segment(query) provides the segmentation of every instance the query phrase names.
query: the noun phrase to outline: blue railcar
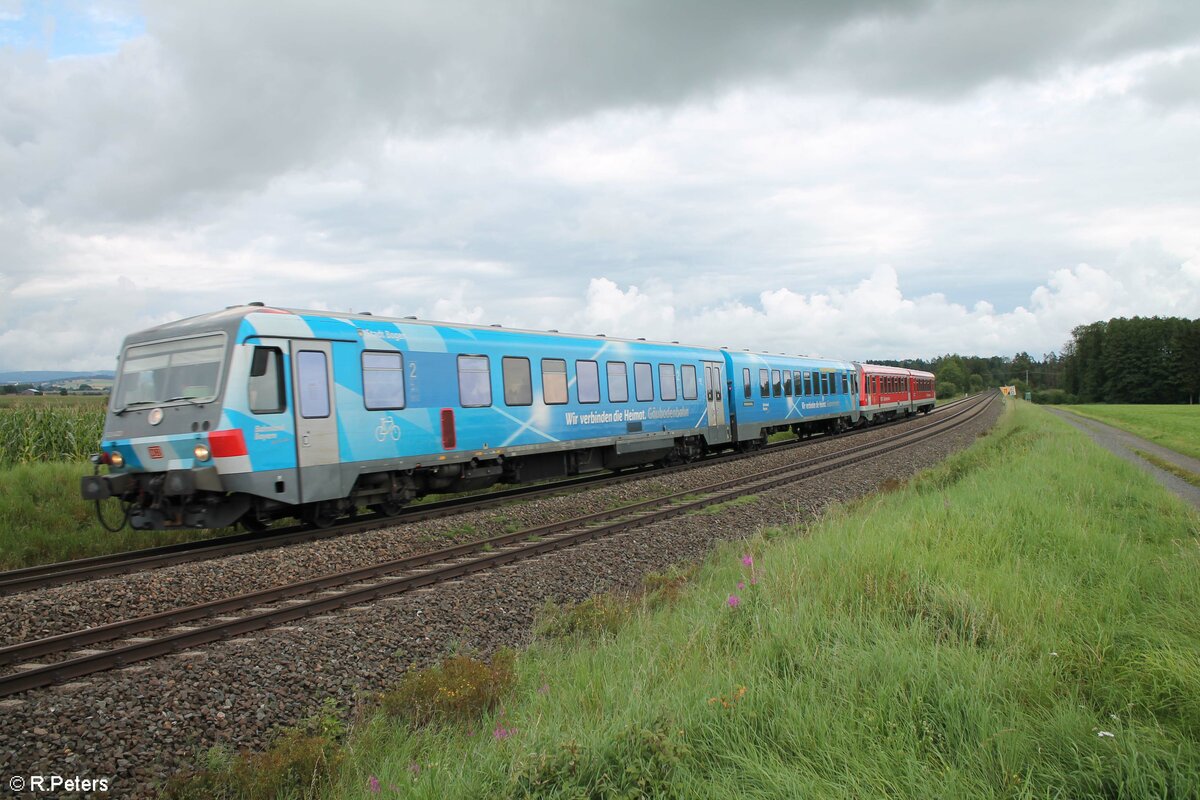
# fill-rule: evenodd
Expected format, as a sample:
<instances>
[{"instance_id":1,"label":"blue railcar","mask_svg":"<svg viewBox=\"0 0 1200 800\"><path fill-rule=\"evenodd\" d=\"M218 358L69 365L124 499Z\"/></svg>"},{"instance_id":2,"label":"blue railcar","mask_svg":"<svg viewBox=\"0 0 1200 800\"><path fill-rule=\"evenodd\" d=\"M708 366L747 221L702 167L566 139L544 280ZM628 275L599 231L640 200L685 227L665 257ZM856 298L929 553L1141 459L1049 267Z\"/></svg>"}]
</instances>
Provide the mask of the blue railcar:
<instances>
[{"instance_id":1,"label":"blue railcar","mask_svg":"<svg viewBox=\"0 0 1200 800\"><path fill-rule=\"evenodd\" d=\"M282 516L301 516L320 526L363 504L391 514L411 499L431 492L454 491L665 461L687 461L710 449L733 445L736 435L728 404L729 355L718 350L670 344L344 314L268 308L253 303L131 334L123 346L99 458L109 472L83 479L85 499L121 498L133 528L219 527L239 521L252 528Z\"/></svg>"},{"instance_id":2,"label":"blue railcar","mask_svg":"<svg viewBox=\"0 0 1200 800\"><path fill-rule=\"evenodd\" d=\"M852 362L763 353L723 351L732 383L730 387L732 420L735 438L743 448L761 445L771 433L791 430L801 437L820 432L834 433L859 424L857 372Z\"/></svg>"}]
</instances>

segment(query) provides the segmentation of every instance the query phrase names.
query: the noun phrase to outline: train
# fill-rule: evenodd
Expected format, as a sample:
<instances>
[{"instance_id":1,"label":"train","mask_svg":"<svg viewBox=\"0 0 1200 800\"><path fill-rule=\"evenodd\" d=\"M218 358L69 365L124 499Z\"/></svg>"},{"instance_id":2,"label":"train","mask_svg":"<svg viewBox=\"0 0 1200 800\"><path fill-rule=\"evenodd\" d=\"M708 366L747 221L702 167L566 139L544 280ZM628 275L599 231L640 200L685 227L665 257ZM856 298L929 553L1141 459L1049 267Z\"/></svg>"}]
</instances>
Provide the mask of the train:
<instances>
[{"instance_id":1,"label":"train","mask_svg":"<svg viewBox=\"0 0 1200 800\"><path fill-rule=\"evenodd\" d=\"M275 307L255 302L160 325L125 337L93 474L81 480L84 500L119 499L123 517L116 524L140 530L240 526L257 531L287 517L322 528L363 507L391 516L419 497L648 465L690 462L712 451L757 449L775 432L828 433L932 410L937 399L933 374L851 361L588 335Z\"/></svg>"}]
</instances>

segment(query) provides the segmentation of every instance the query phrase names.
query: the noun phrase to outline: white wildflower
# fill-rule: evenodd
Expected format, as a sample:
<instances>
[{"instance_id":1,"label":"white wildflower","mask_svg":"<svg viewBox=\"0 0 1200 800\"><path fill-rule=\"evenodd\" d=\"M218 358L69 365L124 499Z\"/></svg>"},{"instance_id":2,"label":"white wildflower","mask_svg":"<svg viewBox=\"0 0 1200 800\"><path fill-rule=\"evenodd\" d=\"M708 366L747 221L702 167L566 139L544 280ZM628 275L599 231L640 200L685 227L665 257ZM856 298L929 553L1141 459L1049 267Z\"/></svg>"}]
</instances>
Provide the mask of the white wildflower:
<instances>
[{"instance_id":1,"label":"white wildflower","mask_svg":"<svg viewBox=\"0 0 1200 800\"><path fill-rule=\"evenodd\" d=\"M1114 733L1107 731L1099 731L1097 735L1101 738L1108 737L1115 737Z\"/></svg>"}]
</instances>

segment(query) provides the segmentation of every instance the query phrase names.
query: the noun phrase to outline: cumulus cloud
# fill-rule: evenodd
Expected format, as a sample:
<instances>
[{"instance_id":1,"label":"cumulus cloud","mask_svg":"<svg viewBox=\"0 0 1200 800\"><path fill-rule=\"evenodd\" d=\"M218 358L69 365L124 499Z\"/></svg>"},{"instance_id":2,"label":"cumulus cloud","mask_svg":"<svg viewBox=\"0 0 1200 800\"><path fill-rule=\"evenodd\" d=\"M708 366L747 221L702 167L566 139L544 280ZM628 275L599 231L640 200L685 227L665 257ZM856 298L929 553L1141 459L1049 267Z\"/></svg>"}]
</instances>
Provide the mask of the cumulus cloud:
<instances>
[{"instance_id":1,"label":"cumulus cloud","mask_svg":"<svg viewBox=\"0 0 1200 800\"><path fill-rule=\"evenodd\" d=\"M939 293L906 297L895 269L881 265L867 279L806 294L780 287L760 292L756 302L731 302L705 308L676 308L668 287L644 291L635 285L624 289L603 277L590 281L586 306L575 327L586 331L597 313L611 321L610 333L634 338L649 330L655 338L735 348L855 359L924 356L955 352L1010 355L1023 350L1039 355L1062 347L1070 338L1071 329L1083 322L1120 316L1151 315L1200 316L1200 269L1195 258L1179 261L1151 243L1140 243L1123 254L1119 263L1105 269L1087 264L1056 270L1030 294L1028 302L1002 313L984 300L968 306L951 301Z\"/></svg>"},{"instance_id":2,"label":"cumulus cloud","mask_svg":"<svg viewBox=\"0 0 1200 800\"><path fill-rule=\"evenodd\" d=\"M115 0L118 19L97 29L130 37L104 55L58 57L48 48L0 47L0 367L110 362L121 335L173 314L183 317L243 301L599 332L831 354L926 355L945 349L1000 353L1057 348L1071 326L1113 313L1188 313L1191 301L1170 289L1194 288L1200 212L1191 164L1200 126L1189 81L1200 53L1200 5L1187 3L877 0L814 3L628 2L496 4L492 2L320 3L148 2L144 28Z\"/></svg>"},{"instance_id":3,"label":"cumulus cloud","mask_svg":"<svg viewBox=\"0 0 1200 800\"><path fill-rule=\"evenodd\" d=\"M24 201L78 216L131 220L186 212L203 199L262 189L273 177L377 144L381 135L430 136L465 128L520 132L615 109L668 108L715 99L740 86L772 84L800 91L848 91L859 95L951 98L998 81L1031 80L1066 67L1092 64L1193 39L1200 24L1200 5L1169 2L1018 2L934 3L923 0L798 3L782 1L744 4L688 0L633 3L616 0L571 5L545 0L515 7L484 0L392 4L355 0L333 7L318 2L159 2L146 4L146 35L127 42L113 58L44 60L26 50L0 49L0 163L11 169L10 189ZM1174 92L1158 80L1150 91L1165 102Z\"/></svg>"}]
</instances>

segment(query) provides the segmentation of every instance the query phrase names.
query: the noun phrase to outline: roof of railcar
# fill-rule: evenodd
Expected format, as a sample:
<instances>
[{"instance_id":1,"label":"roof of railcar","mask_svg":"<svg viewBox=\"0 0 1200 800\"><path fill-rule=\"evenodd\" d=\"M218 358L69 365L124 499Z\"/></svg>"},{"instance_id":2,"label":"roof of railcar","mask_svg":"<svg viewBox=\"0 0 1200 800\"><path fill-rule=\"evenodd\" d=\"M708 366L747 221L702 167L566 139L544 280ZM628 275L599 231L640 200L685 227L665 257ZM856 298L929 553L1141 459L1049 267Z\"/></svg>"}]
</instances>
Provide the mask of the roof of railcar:
<instances>
[{"instance_id":1,"label":"roof of railcar","mask_svg":"<svg viewBox=\"0 0 1200 800\"><path fill-rule=\"evenodd\" d=\"M399 325L415 325L505 333L558 337L566 339L617 342L713 352L725 351L738 356L756 356L762 358L794 358L833 363L849 367L851 362L839 359L821 358L795 354L782 354L685 343L610 336L603 334L586 334L477 324L427 320L408 317L389 317L360 312L344 312L289 308L249 304L228 307L222 310L173 321L130 334L128 344L176 336L184 336L211 330L235 330L242 319L254 315L259 317L254 323L269 328L269 317L288 315L299 317L315 317L345 320L354 323L380 322Z\"/></svg>"},{"instance_id":2,"label":"roof of railcar","mask_svg":"<svg viewBox=\"0 0 1200 800\"><path fill-rule=\"evenodd\" d=\"M902 375L918 377L935 377L932 373L919 370L883 365L879 365L859 362L865 373L876 374Z\"/></svg>"}]
</instances>

